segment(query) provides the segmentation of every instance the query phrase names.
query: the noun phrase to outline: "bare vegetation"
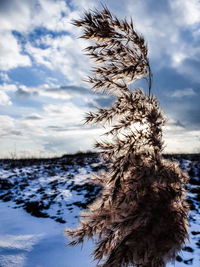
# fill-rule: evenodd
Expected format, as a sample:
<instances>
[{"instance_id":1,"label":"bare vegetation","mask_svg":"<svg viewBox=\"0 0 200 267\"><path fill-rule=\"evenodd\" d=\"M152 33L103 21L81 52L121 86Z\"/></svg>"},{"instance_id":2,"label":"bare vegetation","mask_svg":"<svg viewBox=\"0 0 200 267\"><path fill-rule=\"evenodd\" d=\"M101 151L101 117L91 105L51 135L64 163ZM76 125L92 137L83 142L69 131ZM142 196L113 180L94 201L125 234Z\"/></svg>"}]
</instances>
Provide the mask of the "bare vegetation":
<instances>
[{"instance_id":1,"label":"bare vegetation","mask_svg":"<svg viewBox=\"0 0 200 267\"><path fill-rule=\"evenodd\" d=\"M162 135L162 127L166 121L155 96L151 95L151 89L152 75L147 54L147 47L142 36L136 34L132 20L129 24L126 20L120 20L112 15L106 7L102 10L85 13L83 19L74 21L74 25L85 29L82 38L94 40L94 44L86 48L88 55L96 60L97 66L93 69L94 75L86 80L92 84L94 90L105 92L114 95L115 101L110 109L100 109L95 113L91 112L86 115L86 123L100 123L110 127L101 142L96 143L96 147L101 149L103 156L108 163L109 167L108 171L92 178L93 182L100 184L103 189L101 194L97 199L82 216L81 225L75 230L66 230L67 234L72 237L71 246L83 242L85 238L97 237L98 241L94 253L94 258L104 262L100 266L114 267L121 266L127 266L158 267L165 266L166 262L174 259L188 236L187 230L188 224L188 207L184 200L185 196L185 186L189 177L179 169L177 164L162 157L163 146ZM128 88L128 84L139 78L148 79L148 95L140 89L132 91Z\"/></svg>"}]
</instances>

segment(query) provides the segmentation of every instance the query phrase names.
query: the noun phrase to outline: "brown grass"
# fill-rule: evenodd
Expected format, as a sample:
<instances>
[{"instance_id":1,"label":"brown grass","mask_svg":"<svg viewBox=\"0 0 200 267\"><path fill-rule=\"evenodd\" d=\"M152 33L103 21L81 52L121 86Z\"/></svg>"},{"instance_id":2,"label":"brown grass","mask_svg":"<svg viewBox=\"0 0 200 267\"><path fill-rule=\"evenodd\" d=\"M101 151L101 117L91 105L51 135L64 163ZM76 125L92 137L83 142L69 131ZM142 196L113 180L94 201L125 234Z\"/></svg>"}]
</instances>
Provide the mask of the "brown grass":
<instances>
[{"instance_id":1,"label":"brown grass","mask_svg":"<svg viewBox=\"0 0 200 267\"><path fill-rule=\"evenodd\" d=\"M71 246L83 242L86 237L90 238L94 236L98 238L98 242L94 252L94 259L103 260L102 266L110 267L125 266L160 267L165 265L167 261L174 259L188 235L187 231L188 223L188 207L185 202L185 186L189 177L181 171L177 164L162 157L163 146L162 135L162 127L166 121L155 96L151 95L152 74L147 56L147 47L142 36L136 33L132 20L129 24L126 20L120 20L111 14L105 6L102 11L93 11L85 13L82 19L74 21L74 25L83 28L84 32L82 38L94 40L93 44L85 49L98 65L93 69L94 75L88 79L93 89L114 95L116 100L110 109L98 109L96 113L91 112L86 115L86 123L99 123L112 126L101 142L96 143L96 147L100 149L109 166L109 171L100 174L90 179L96 183L100 183L103 189L100 196L82 216L80 226L74 230L66 230L68 236L72 237ZM128 88L128 84L142 78L148 79L148 95L140 89L132 91Z\"/></svg>"}]
</instances>

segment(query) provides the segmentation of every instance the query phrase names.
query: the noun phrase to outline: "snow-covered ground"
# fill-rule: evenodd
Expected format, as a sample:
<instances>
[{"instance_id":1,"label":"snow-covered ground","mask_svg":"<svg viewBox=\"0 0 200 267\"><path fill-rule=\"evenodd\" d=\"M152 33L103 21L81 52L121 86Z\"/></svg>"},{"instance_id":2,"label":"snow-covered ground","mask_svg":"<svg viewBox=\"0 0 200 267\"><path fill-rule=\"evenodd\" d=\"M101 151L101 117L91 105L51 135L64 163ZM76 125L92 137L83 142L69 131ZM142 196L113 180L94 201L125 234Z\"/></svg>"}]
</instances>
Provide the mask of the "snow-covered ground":
<instances>
[{"instance_id":1,"label":"snow-covered ground","mask_svg":"<svg viewBox=\"0 0 200 267\"><path fill-rule=\"evenodd\" d=\"M93 267L97 265L92 260L91 254L95 244L87 240L82 246L70 247L66 246L68 241L64 234L63 230L67 227L75 227L78 223L78 217L80 210L86 208L88 204L93 201L100 191L100 188L96 187L89 182L90 173L105 168L99 157L95 154L67 156L58 159L34 160L0 160L0 267ZM184 156L177 159L184 170L189 171L191 179L187 198L191 207L190 218L190 239L185 246L175 262L166 266L168 267L181 267L189 265L196 267L200 267L200 216L199 212L200 194L200 157L194 157Z\"/></svg>"},{"instance_id":2,"label":"snow-covered ground","mask_svg":"<svg viewBox=\"0 0 200 267\"><path fill-rule=\"evenodd\" d=\"M63 231L65 228L65 224L61 224L49 218L37 218L30 215L21 208L17 209L13 209L12 204L0 202L0 266L3 267L73 267L94 266L89 255L92 251L92 244L88 242L86 247L85 245L81 250L81 246L71 247L66 247L67 240L64 235Z\"/></svg>"}]
</instances>

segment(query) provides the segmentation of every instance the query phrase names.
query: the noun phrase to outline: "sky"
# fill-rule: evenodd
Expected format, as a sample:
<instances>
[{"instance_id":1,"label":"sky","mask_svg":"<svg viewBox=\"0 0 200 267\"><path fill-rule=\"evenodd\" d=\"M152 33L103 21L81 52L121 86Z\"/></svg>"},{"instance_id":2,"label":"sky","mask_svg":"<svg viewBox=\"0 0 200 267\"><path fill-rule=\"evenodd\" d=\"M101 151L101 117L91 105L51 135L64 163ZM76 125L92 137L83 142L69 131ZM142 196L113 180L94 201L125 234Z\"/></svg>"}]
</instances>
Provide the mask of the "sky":
<instances>
[{"instance_id":1,"label":"sky","mask_svg":"<svg viewBox=\"0 0 200 267\"><path fill-rule=\"evenodd\" d=\"M111 105L112 99L106 95L94 94L87 83L82 80L90 74L92 64L82 51L90 42L78 38L81 34L81 29L74 27L71 23L72 19L79 19L85 10L97 8L101 9L100 1L92 0L28 0L0 0L0 7L0 157L30 157L55 156L82 151L92 150L95 141L102 132L100 127L83 125L83 119L86 112L95 110L95 107L107 107ZM158 97L160 105L167 117L167 123L164 130L165 153L200 153L200 0L123 0L104 0L102 3L106 4L112 13L121 18L132 18L137 32L142 33L148 45L149 51L149 58L153 75L152 93Z\"/></svg>"}]
</instances>

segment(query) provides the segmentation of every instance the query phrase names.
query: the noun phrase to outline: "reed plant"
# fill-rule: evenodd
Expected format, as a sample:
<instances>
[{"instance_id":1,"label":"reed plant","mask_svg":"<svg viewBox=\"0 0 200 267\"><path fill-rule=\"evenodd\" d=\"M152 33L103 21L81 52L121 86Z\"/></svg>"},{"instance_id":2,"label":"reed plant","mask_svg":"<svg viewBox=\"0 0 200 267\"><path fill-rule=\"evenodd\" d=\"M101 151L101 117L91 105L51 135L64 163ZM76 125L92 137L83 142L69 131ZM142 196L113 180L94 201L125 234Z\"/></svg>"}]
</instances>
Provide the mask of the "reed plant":
<instances>
[{"instance_id":1,"label":"reed plant","mask_svg":"<svg viewBox=\"0 0 200 267\"><path fill-rule=\"evenodd\" d=\"M86 80L91 84L93 90L114 96L115 100L110 108L100 108L95 112L89 112L86 116L86 123L100 124L108 129L102 140L96 143L96 148L100 149L102 154L108 165L108 170L92 176L91 181L98 184L103 188L101 194L86 212L82 213L79 227L74 230L66 229L68 236L72 238L70 245L74 245L83 242L85 238L98 238L94 252L94 259L99 260L99 266L110 267L130 266L153 267L164 267L169 260L174 260L188 236L188 207L185 201L185 190L188 179L187 174L182 172L177 163L163 158L162 154L164 146L162 138L162 127L165 123L165 117L156 97L151 93L152 75L148 57L148 50L144 38L135 31L133 21L121 20L111 14L107 8L103 7L101 11L97 10L86 12L82 19L73 21L75 26L83 28L82 38L92 40L92 44L85 49L87 55L95 60L97 66L93 68L93 75ZM128 85L141 78L147 79L148 88L147 93L140 89L131 90Z\"/></svg>"}]
</instances>

